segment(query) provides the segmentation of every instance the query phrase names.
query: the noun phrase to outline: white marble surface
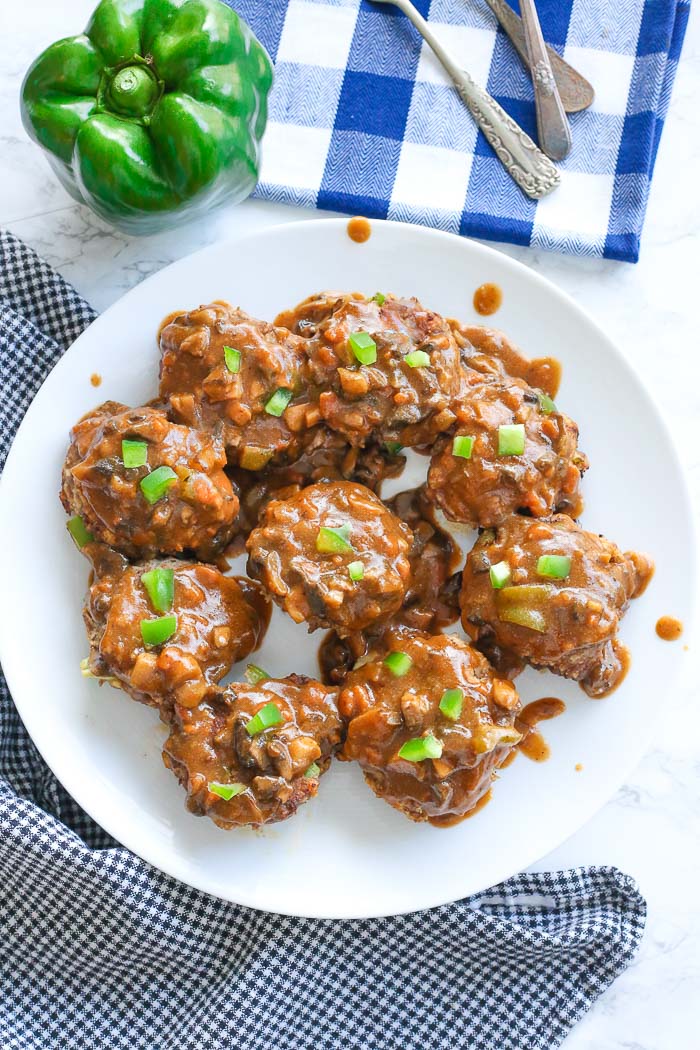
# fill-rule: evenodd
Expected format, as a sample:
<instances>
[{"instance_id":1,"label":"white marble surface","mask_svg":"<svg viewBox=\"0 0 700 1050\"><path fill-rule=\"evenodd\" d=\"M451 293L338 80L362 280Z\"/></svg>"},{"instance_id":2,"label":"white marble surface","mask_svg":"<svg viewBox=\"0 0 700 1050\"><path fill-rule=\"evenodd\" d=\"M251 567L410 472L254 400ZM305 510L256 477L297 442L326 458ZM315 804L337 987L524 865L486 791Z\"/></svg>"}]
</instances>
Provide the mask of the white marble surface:
<instances>
[{"instance_id":1,"label":"white marble surface","mask_svg":"<svg viewBox=\"0 0 700 1050\"><path fill-rule=\"evenodd\" d=\"M669 716L660 720L655 745L614 799L586 826L537 867L547 869L595 863L616 865L636 878L649 903L649 918L642 949L637 959L565 1041L566 1050L695 1050L699 1045L696 1004L700 995L700 752L699 746L696 640L687 636L678 654L684 665L684 683L677 695L658 697ZM700 343L697 320L699 288L700 214L697 185L700 174L700 127L696 108L700 92L700 12L694 7L659 157L639 265L585 261L512 248L503 249L568 291L603 324L650 385L671 426L690 479L696 511L700 502L700 444L697 431L700 411ZM136 240L114 233L67 197L22 129L16 104L21 77L30 60L44 45L83 26L94 0L27 0L22 4L0 3L0 35L6 44L0 53L0 224L28 242L61 271L98 308L104 308L148 274L195 249L241 230L309 215L279 206L251 203L175 233ZM660 513L650 493L649 513Z\"/></svg>"}]
</instances>

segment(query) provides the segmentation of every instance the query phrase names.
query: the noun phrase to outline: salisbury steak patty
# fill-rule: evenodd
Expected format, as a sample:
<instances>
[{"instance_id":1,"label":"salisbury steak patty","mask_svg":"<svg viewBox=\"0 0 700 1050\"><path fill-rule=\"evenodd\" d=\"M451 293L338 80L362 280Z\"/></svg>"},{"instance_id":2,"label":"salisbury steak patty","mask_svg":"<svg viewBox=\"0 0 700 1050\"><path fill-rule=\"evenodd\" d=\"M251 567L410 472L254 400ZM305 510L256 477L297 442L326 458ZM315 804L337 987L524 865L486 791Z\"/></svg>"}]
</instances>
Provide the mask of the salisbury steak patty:
<instances>
[{"instance_id":1,"label":"salisbury steak patty","mask_svg":"<svg viewBox=\"0 0 700 1050\"><path fill-rule=\"evenodd\" d=\"M368 662L350 674L339 698L340 715L348 721L347 737L339 758L358 761L369 785L377 795L414 820L449 825L466 816L490 788L494 772L521 737L513 722L521 706L513 684L496 678L484 657L458 638L444 635L429 637L397 629L384 636L385 654Z\"/></svg>"},{"instance_id":2,"label":"salisbury steak patty","mask_svg":"<svg viewBox=\"0 0 700 1050\"><path fill-rule=\"evenodd\" d=\"M400 608L410 580L409 550L412 538L410 530L366 487L350 482L328 482L307 487L290 499L271 502L262 514L259 525L248 538L249 574L264 583L276 602L298 623L306 621L311 631L319 627L333 627L340 633L356 632L385 620Z\"/></svg>"},{"instance_id":3,"label":"salisbury steak patty","mask_svg":"<svg viewBox=\"0 0 700 1050\"><path fill-rule=\"evenodd\" d=\"M148 561L130 565L122 555L101 544L91 544L84 548L94 565L94 578L86 599L84 618L90 643L89 672L100 678L107 678L137 700L158 706L166 719L174 702L186 708L200 702L209 685L219 681L233 666L260 645L269 620L269 604L260 587L247 579L224 576L215 566L170 559Z\"/></svg>"},{"instance_id":4,"label":"salisbury steak patty","mask_svg":"<svg viewBox=\"0 0 700 1050\"><path fill-rule=\"evenodd\" d=\"M484 382L481 375L466 372L463 394L453 408L459 420L451 434L439 438L433 447L427 485L427 495L450 519L477 527L497 525L519 510L538 517L560 510L576 516L580 511L579 481L588 464L585 456L577 450L578 428L574 422L556 409L551 399L529 387L525 380L504 378Z\"/></svg>"},{"instance_id":5,"label":"salisbury steak patty","mask_svg":"<svg viewBox=\"0 0 700 1050\"><path fill-rule=\"evenodd\" d=\"M363 445L373 436L376 441L394 441L406 445L424 444L455 422L450 407L460 385L459 352L448 324L440 315L423 307L417 300L378 295L370 299L358 294L321 293L277 317L277 322L308 338L308 376L318 392L318 405L322 419L354 444Z\"/></svg>"},{"instance_id":6,"label":"salisbury steak patty","mask_svg":"<svg viewBox=\"0 0 700 1050\"><path fill-rule=\"evenodd\" d=\"M584 530L564 514L537 521L513 514L499 529L484 531L466 560L461 594L462 618L464 629L495 665L516 667L524 662L579 681L589 696L601 696L614 688L625 672L616 630L630 600L642 592L653 570L651 562L640 554L624 553L606 538Z\"/></svg>"},{"instance_id":7,"label":"salisbury steak patty","mask_svg":"<svg viewBox=\"0 0 700 1050\"><path fill-rule=\"evenodd\" d=\"M220 434L231 463L249 470L258 470L270 463L284 462L299 455L308 430L319 418L318 409L309 403L303 371L306 359L306 342L286 330L255 318L223 302L215 302L170 318L160 332L161 364L160 395L167 400L175 420Z\"/></svg>"},{"instance_id":8,"label":"salisbury steak patty","mask_svg":"<svg viewBox=\"0 0 700 1050\"><path fill-rule=\"evenodd\" d=\"M107 402L85 416L71 431L71 442L63 469L61 500L68 514L79 515L96 540L109 544L133 558L150 557L157 553L173 554L191 550L198 558L211 559L225 546L233 531L239 501L223 469L227 460L221 442L210 435L171 423L163 411L148 407L132 409L115 402Z\"/></svg>"},{"instance_id":9,"label":"salisbury steak patty","mask_svg":"<svg viewBox=\"0 0 700 1050\"><path fill-rule=\"evenodd\" d=\"M268 679L254 686L234 684L224 690L213 688L196 708L177 708L172 732L164 746L163 758L187 792L187 809L198 815L207 815L224 830L243 825L259 825L283 820L293 815L298 807L317 793L320 778L341 738L341 725L336 706L337 692L305 677L292 675L280 680Z\"/></svg>"}]
</instances>

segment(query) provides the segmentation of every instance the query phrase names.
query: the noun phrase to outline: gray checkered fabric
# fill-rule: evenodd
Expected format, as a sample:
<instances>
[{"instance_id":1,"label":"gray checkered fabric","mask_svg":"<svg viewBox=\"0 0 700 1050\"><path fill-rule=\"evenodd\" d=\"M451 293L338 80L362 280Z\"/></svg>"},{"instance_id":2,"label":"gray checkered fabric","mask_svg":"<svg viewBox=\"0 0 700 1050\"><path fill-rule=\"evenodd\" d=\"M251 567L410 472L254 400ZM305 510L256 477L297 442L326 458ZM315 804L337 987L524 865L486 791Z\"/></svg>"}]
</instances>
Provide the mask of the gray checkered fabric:
<instances>
[{"instance_id":1,"label":"gray checkered fabric","mask_svg":"<svg viewBox=\"0 0 700 1050\"><path fill-rule=\"evenodd\" d=\"M55 270L9 233L0 230L0 392L2 399L0 407L0 470L4 464L14 433L43 380L63 352L96 316L95 312Z\"/></svg>"},{"instance_id":2,"label":"gray checkered fabric","mask_svg":"<svg viewBox=\"0 0 700 1050\"><path fill-rule=\"evenodd\" d=\"M516 877L486 892L430 911L378 920L335 922L264 914L220 901L178 883L120 847L79 808L55 779L27 736L0 674L0 1049L5 1050L322 1050L552 1050L634 956L644 929L646 906L632 879L609 867ZM8 234L0 234L1 387L0 424L6 446L37 386L71 340L95 316L85 302L29 250Z\"/></svg>"}]
</instances>

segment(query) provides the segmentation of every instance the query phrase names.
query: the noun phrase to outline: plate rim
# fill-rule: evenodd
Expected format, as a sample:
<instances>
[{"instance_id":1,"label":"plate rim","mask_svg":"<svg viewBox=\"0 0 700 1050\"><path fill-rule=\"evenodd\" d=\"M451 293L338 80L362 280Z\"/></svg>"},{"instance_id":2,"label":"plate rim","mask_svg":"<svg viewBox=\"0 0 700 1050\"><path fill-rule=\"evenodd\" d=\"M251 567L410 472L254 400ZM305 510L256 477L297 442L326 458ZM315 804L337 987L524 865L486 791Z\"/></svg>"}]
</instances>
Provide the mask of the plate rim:
<instances>
[{"instance_id":1,"label":"plate rim","mask_svg":"<svg viewBox=\"0 0 700 1050\"><path fill-rule=\"evenodd\" d=\"M0 611L0 658L11 699L28 734L43 759L64 788L89 816L124 848L158 870L188 886L222 900L272 914L345 921L402 915L447 905L461 898L438 896L429 903L390 912L368 908L345 911L341 914L321 908L312 914L286 906L283 911L269 906L251 894L237 892L236 899L211 884L211 879L194 877L179 864L161 863L169 859L179 860L176 850L157 860L126 843L122 827L115 833L113 820L96 816L79 783L75 791L71 762L49 761L50 739L42 735L39 709L15 700L19 654L15 660L3 627L4 617ZM601 343L634 378L646 403L645 407L662 430L672 452L679 484L678 495L684 506L687 527L692 544L692 572L687 575L695 582L698 578L698 525L693 508L686 469L680 456L676 437L653 396L648 382L590 313L551 280L500 250L476 240L446 231L392 220L372 219L372 228L392 228L402 235L452 243L486 260L496 258L500 266L526 281L533 281L595 330ZM8 466L12 467L15 450L32 424L34 406L41 391L69 353L99 324L133 295L168 271L216 251L283 234L303 233L305 228L346 228L348 217L320 217L276 222L233 237L221 239L172 261L129 289L96 317L62 354L36 390L13 439L0 480L0 541L4 536L6 507L4 476ZM529 854L524 852L516 869L503 876L501 882L525 870L575 835L606 803L648 751L656 723L661 716L661 711L647 723L643 744L619 764L602 797L592 792L590 802L568 828L565 836L543 855L537 845ZM688 613L684 618L684 632L692 638L697 615L697 587L689 587ZM681 664L669 680L669 691L681 674Z\"/></svg>"}]
</instances>

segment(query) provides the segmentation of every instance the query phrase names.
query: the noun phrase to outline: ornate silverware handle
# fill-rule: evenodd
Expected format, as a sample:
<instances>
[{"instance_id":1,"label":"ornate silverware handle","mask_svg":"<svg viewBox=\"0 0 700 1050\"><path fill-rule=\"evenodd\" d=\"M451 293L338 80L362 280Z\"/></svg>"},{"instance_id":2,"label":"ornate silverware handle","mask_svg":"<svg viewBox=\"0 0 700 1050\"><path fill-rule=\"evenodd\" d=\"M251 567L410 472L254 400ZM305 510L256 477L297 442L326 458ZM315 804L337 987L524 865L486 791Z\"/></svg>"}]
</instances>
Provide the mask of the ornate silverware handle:
<instances>
[{"instance_id":1,"label":"ornate silverware handle","mask_svg":"<svg viewBox=\"0 0 700 1050\"><path fill-rule=\"evenodd\" d=\"M540 199L552 191L560 182L560 172L523 130L506 112L492 96L482 88L465 71L459 71L459 78L454 78L457 91L508 173L526 194L534 199Z\"/></svg>"},{"instance_id":2,"label":"ornate silverware handle","mask_svg":"<svg viewBox=\"0 0 700 1050\"><path fill-rule=\"evenodd\" d=\"M534 199L543 198L559 184L560 178L559 172L549 159L499 104L464 71L438 41L427 23L409 0L390 0L407 16L431 48L451 77L460 96L508 173L526 194Z\"/></svg>"},{"instance_id":3,"label":"ornate silverware handle","mask_svg":"<svg viewBox=\"0 0 700 1050\"><path fill-rule=\"evenodd\" d=\"M545 45L534 0L521 0L520 6L534 90L539 142L546 155L556 160L562 160L570 153L572 143L571 134Z\"/></svg>"}]
</instances>

